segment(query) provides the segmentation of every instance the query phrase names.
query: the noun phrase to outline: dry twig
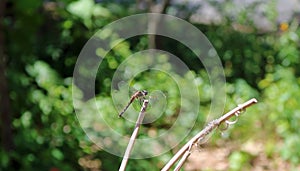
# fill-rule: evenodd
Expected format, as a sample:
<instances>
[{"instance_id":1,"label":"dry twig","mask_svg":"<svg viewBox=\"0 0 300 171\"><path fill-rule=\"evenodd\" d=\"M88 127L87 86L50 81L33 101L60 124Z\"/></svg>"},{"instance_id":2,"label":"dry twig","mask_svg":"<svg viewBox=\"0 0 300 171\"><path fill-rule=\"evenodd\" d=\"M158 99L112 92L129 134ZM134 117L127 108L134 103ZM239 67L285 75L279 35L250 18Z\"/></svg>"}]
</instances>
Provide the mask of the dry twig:
<instances>
[{"instance_id":1,"label":"dry twig","mask_svg":"<svg viewBox=\"0 0 300 171\"><path fill-rule=\"evenodd\" d=\"M182 158L176 167L175 170L179 170L180 169L187 158L189 156L191 147L198 142L205 138L208 134L212 132L212 130L224 123L225 121L226 125L234 124L236 122L230 122L229 119L234 116L237 116L248 107L258 102L255 98L254 98L250 100L240 105L229 112L225 114L221 117L217 119L212 121L200 132L184 145L173 157L163 168L161 171L167 171L174 165L176 161L178 161L181 156L183 156Z\"/></svg>"},{"instance_id":2,"label":"dry twig","mask_svg":"<svg viewBox=\"0 0 300 171\"><path fill-rule=\"evenodd\" d=\"M143 100L143 105L139 114L134 130L132 134L129 142L124 155L121 165L119 169L119 171L125 171L126 166L131 152L133 148L134 143L138 133L140 126L141 125L144 118L146 109L149 101L147 100Z\"/></svg>"}]
</instances>

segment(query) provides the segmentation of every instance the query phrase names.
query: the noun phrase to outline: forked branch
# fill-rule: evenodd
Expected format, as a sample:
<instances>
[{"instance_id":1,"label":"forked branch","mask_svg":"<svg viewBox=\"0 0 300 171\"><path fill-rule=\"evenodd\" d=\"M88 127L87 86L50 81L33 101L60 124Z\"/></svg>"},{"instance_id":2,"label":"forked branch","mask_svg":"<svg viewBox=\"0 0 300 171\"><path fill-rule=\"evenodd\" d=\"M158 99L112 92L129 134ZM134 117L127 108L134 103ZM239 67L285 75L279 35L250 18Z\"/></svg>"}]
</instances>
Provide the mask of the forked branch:
<instances>
[{"instance_id":1,"label":"forked branch","mask_svg":"<svg viewBox=\"0 0 300 171\"><path fill-rule=\"evenodd\" d=\"M162 169L161 171L167 171L178 161L181 156L182 158L175 169L175 170L179 170L187 158L189 156L191 147L196 144L203 139L210 133L213 132L211 131L225 122L228 125L236 122L230 122L229 119L234 116L239 116L242 111L254 104L258 101L254 98L240 105L229 112L225 114L219 118L212 121L200 132L184 145L173 157Z\"/></svg>"}]
</instances>

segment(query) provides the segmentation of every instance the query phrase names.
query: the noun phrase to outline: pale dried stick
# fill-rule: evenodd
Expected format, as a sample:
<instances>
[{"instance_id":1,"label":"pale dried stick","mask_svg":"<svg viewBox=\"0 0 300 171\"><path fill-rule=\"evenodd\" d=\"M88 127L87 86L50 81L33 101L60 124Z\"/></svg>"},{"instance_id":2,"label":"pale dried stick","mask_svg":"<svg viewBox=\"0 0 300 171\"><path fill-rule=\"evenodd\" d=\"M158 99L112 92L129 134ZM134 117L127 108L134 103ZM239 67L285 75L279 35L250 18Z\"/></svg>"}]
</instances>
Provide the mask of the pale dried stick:
<instances>
[{"instance_id":1,"label":"pale dried stick","mask_svg":"<svg viewBox=\"0 0 300 171\"><path fill-rule=\"evenodd\" d=\"M178 161L181 156L194 144L200 139L203 138L210 133L211 133L214 128L218 127L218 126L232 117L237 115L238 114L242 111L243 111L248 107L258 102L257 101L255 98L252 99L242 104L238 105L239 106L235 108L229 112L225 114L219 118L210 122L206 127L186 143L173 157L162 169L161 171L167 171L174 165L176 161ZM183 164L180 164L180 168L182 165ZM187 158L186 156L184 160Z\"/></svg>"},{"instance_id":2,"label":"pale dried stick","mask_svg":"<svg viewBox=\"0 0 300 171\"><path fill-rule=\"evenodd\" d=\"M188 157L190 156L192 148L192 143L190 147L189 145L189 149L186 151L185 152L183 156L178 163L175 168L174 171L179 171Z\"/></svg>"},{"instance_id":3,"label":"pale dried stick","mask_svg":"<svg viewBox=\"0 0 300 171\"><path fill-rule=\"evenodd\" d=\"M140 112L137 120L136 123L135 127L130 139L124 155L121 165L119 169L119 171L125 171L126 166L135 142L135 140L137 136L140 126L141 125L144 118L146 109L149 101L147 100L143 100L143 105Z\"/></svg>"}]
</instances>

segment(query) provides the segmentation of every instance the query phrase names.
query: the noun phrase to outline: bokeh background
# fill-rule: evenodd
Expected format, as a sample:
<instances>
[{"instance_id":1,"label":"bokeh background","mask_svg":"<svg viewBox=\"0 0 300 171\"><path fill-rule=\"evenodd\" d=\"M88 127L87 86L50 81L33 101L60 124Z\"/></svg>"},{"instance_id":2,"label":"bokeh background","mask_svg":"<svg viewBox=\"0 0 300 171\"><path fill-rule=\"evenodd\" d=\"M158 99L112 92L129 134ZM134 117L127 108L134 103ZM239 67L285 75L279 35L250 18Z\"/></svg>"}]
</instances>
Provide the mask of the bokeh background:
<instances>
[{"instance_id":1,"label":"bokeh background","mask_svg":"<svg viewBox=\"0 0 300 171\"><path fill-rule=\"evenodd\" d=\"M188 161L184 166L184 170L300 170L300 59L299 38L300 2L295 0L249 0L245 1L231 0L200 1L194 0L82 0L41 0L0 0L0 7L0 118L1 131L0 170L46 170L53 171L76 170L117 170L122 159L103 150L91 142L79 125L72 103L72 82L73 70L78 56L83 46L94 33L108 24L123 17L144 12L153 12L173 15L191 23L204 33L217 51L223 65L226 77L226 111L253 97L259 100L258 104L248 109L239 119L238 123L222 134L218 130L202 148L194 151ZM111 99L111 79L118 65L130 55L149 48L165 50L177 56L188 65L196 79L201 100L198 119L190 135L194 135L204 127L205 117L210 108L211 92L210 81L202 64L187 47L171 39L162 36L144 35L134 37L124 41L116 48L112 49L99 68L101 72L97 77L96 98L102 112L108 120L118 113ZM138 87L145 85L155 85L158 89L171 91L167 97L169 105L165 113L166 117L143 127L140 136L151 137L168 129L176 119L176 115L180 107L180 99L175 86L169 82L169 77L150 72L137 76L132 85ZM166 154L148 159L129 160L127 170L159 170L180 147L180 145ZM119 127L121 132L129 135L133 126L119 119L115 124ZM190 74L180 76L182 83L189 84ZM144 79L151 74L156 74L157 79ZM168 65L168 60L162 57L161 65ZM95 126L95 131L102 129Z\"/></svg>"}]
</instances>

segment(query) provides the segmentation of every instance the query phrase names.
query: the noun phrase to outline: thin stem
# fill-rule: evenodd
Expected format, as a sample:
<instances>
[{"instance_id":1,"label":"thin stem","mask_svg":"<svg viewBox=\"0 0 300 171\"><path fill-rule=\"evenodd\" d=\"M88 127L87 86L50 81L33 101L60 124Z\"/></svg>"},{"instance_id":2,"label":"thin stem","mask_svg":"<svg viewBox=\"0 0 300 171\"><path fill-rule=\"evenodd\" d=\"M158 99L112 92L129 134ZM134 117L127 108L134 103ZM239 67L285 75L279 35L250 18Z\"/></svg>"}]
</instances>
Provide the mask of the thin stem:
<instances>
[{"instance_id":1,"label":"thin stem","mask_svg":"<svg viewBox=\"0 0 300 171\"><path fill-rule=\"evenodd\" d=\"M168 171L190 147L197 142L200 138L204 138L206 136L210 133L211 133L213 129L214 129L227 120L236 115L236 113L239 113L254 104L258 101L254 98L242 104L238 105L239 106L235 108L229 112L225 114L218 119L212 121L201 131L186 143L173 157L162 169L161 171Z\"/></svg>"},{"instance_id":2,"label":"thin stem","mask_svg":"<svg viewBox=\"0 0 300 171\"><path fill-rule=\"evenodd\" d=\"M189 149L186 151L185 152L183 156L178 163L175 168L174 171L179 171L189 156L190 156L191 152L192 146L189 146Z\"/></svg>"},{"instance_id":3,"label":"thin stem","mask_svg":"<svg viewBox=\"0 0 300 171\"><path fill-rule=\"evenodd\" d=\"M125 171L126 166L135 142L135 140L137 136L140 126L141 125L144 118L146 109L149 101L147 100L143 100L143 105L140 112L137 120L136 123L134 130L132 134L129 142L124 155L121 165L119 169L119 171Z\"/></svg>"}]
</instances>

